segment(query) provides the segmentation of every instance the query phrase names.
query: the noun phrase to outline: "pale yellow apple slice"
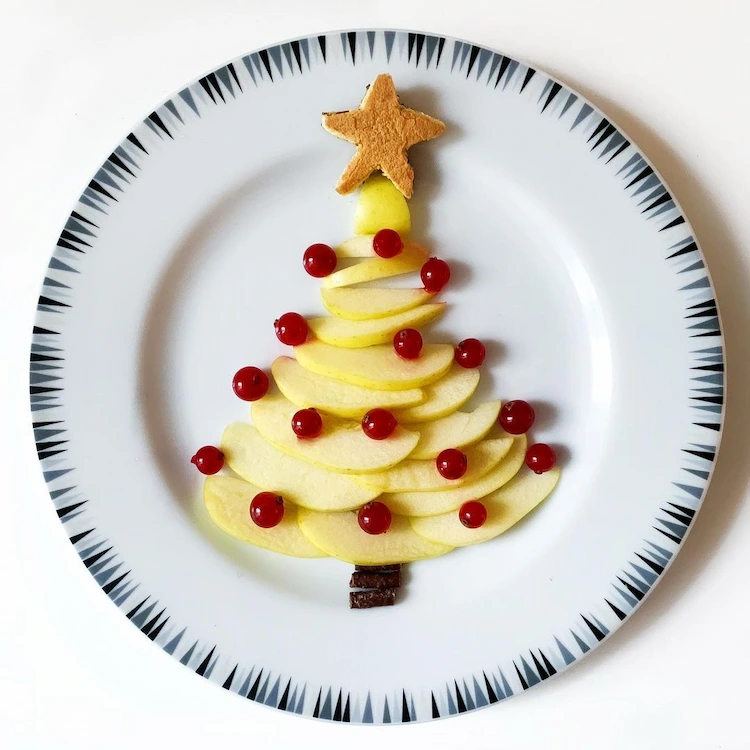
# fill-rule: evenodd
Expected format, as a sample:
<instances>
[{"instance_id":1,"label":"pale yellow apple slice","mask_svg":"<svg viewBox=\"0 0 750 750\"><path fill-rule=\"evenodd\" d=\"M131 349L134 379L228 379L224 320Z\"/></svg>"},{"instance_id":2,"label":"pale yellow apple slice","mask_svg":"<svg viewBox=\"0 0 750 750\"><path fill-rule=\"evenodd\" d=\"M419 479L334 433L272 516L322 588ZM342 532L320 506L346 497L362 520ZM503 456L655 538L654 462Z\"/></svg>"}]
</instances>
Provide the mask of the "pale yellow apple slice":
<instances>
[{"instance_id":1,"label":"pale yellow apple slice","mask_svg":"<svg viewBox=\"0 0 750 750\"><path fill-rule=\"evenodd\" d=\"M321 280L323 287L329 288L346 286L405 274L419 271L428 257L424 250L416 246L407 244L399 254L391 258L374 257L366 259L328 275Z\"/></svg>"},{"instance_id":2,"label":"pale yellow apple slice","mask_svg":"<svg viewBox=\"0 0 750 750\"><path fill-rule=\"evenodd\" d=\"M451 551L452 547L430 541L414 532L407 518L393 515L391 526L386 533L378 535L367 534L359 526L356 512L330 513L326 514L300 509L299 514L299 525L302 532L314 546L318 547L328 554L346 562L362 565L374 565L411 562L441 555Z\"/></svg>"},{"instance_id":3,"label":"pale yellow apple slice","mask_svg":"<svg viewBox=\"0 0 750 750\"><path fill-rule=\"evenodd\" d=\"M378 173L368 178L361 187L354 222L354 231L358 234L374 233L384 228L390 228L402 234L407 234L410 230L410 213L406 199L389 179Z\"/></svg>"},{"instance_id":4,"label":"pale yellow apple slice","mask_svg":"<svg viewBox=\"0 0 750 750\"><path fill-rule=\"evenodd\" d=\"M438 379L450 368L455 353L451 345L425 345L416 360L402 360L395 352L392 345L382 345L359 349L345 349L329 345L319 341L312 340L295 348L295 356L302 367L312 372L369 388L387 390L403 390L421 387Z\"/></svg>"},{"instance_id":5,"label":"pale yellow apple slice","mask_svg":"<svg viewBox=\"0 0 750 750\"><path fill-rule=\"evenodd\" d=\"M430 301L434 295L421 288L361 288L338 287L329 289L321 288L321 293L323 304L330 313L344 319L351 320L370 320L378 318L382 318L409 310Z\"/></svg>"},{"instance_id":6,"label":"pale yellow apple slice","mask_svg":"<svg viewBox=\"0 0 750 750\"><path fill-rule=\"evenodd\" d=\"M344 418L361 419L369 409L379 407L393 410L399 407L415 405L424 400L424 392L419 388L397 391L389 391L367 388L320 375L305 369L294 359L287 357L279 357L272 364L272 374L279 389L288 400L301 407L311 407Z\"/></svg>"},{"instance_id":7,"label":"pale yellow apple slice","mask_svg":"<svg viewBox=\"0 0 750 750\"><path fill-rule=\"evenodd\" d=\"M335 249L338 259L367 258L376 257L373 244L374 234L368 234L366 235L356 236L346 240ZM406 240L405 245L419 248L420 246Z\"/></svg>"},{"instance_id":8,"label":"pale yellow apple slice","mask_svg":"<svg viewBox=\"0 0 750 750\"><path fill-rule=\"evenodd\" d=\"M283 452L265 440L254 426L246 423L235 423L226 427L220 444L228 466L241 477L264 490L276 492L292 503L319 511L340 511L359 507L378 496L379 492L360 486L344 475L331 472Z\"/></svg>"},{"instance_id":9,"label":"pale yellow apple slice","mask_svg":"<svg viewBox=\"0 0 750 750\"><path fill-rule=\"evenodd\" d=\"M366 258L375 256L373 245L373 241L374 233L366 233L368 234L359 235L346 240L335 249L336 254L339 259L346 258Z\"/></svg>"},{"instance_id":10,"label":"pale yellow apple slice","mask_svg":"<svg viewBox=\"0 0 750 750\"><path fill-rule=\"evenodd\" d=\"M443 478L437 470L435 460L417 460L407 459L385 472L356 476L355 481L363 486L384 492L417 491L430 491L448 489L475 482L500 463L512 446L514 439L510 435L483 441L466 449L468 464L467 472L460 479L450 480Z\"/></svg>"},{"instance_id":11,"label":"pale yellow apple slice","mask_svg":"<svg viewBox=\"0 0 750 750\"><path fill-rule=\"evenodd\" d=\"M310 329L317 339L325 343L342 348L361 348L388 343L392 345L394 334L404 328L412 328L424 325L439 317L445 310L445 303L430 303L393 315L373 320L352 321L334 317L319 317L308 319Z\"/></svg>"},{"instance_id":12,"label":"pale yellow apple slice","mask_svg":"<svg viewBox=\"0 0 750 750\"><path fill-rule=\"evenodd\" d=\"M207 477L204 483L204 502L213 521L227 533L238 539L272 551L294 557L309 558L327 557L326 553L312 543L307 536L302 533L298 524L298 514L296 506L290 503L285 505L283 520L276 526L269 529L260 528L252 521L249 511L251 501L261 490L243 480L230 477L216 475Z\"/></svg>"},{"instance_id":13,"label":"pale yellow apple slice","mask_svg":"<svg viewBox=\"0 0 750 750\"><path fill-rule=\"evenodd\" d=\"M335 472L353 474L382 471L400 462L410 454L419 439L419 434L400 427L388 438L383 440L373 440L365 435L359 422L342 420L336 417L324 415L322 435L312 439L299 439L291 429L291 419L299 408L279 394L268 394L252 404L251 411L254 425L263 437L283 451L304 460Z\"/></svg>"},{"instance_id":14,"label":"pale yellow apple slice","mask_svg":"<svg viewBox=\"0 0 750 750\"><path fill-rule=\"evenodd\" d=\"M410 518L411 526L418 534L432 541L453 546L463 546L483 542L498 536L518 522L550 495L559 480L560 472L559 468L554 468L548 472L538 475L527 469L521 471L502 488L481 499L487 510L487 519L481 527L474 529L467 528L460 522L457 511L427 518Z\"/></svg>"},{"instance_id":15,"label":"pale yellow apple slice","mask_svg":"<svg viewBox=\"0 0 750 750\"><path fill-rule=\"evenodd\" d=\"M479 369L468 369L454 363L444 376L431 384L424 387L424 400L417 405L398 410L396 416L400 423L420 422L438 419L453 413L463 405L474 393L479 383L480 377Z\"/></svg>"},{"instance_id":16,"label":"pale yellow apple slice","mask_svg":"<svg viewBox=\"0 0 750 750\"><path fill-rule=\"evenodd\" d=\"M384 494L378 499L389 507L393 513L409 516L433 516L455 510L468 500L479 500L509 482L523 466L527 444L525 436L521 435L513 440L513 444L503 460L493 469L476 481L456 488L426 492L397 492Z\"/></svg>"},{"instance_id":17,"label":"pale yellow apple slice","mask_svg":"<svg viewBox=\"0 0 750 750\"><path fill-rule=\"evenodd\" d=\"M479 441L486 435L496 422L501 406L500 400L485 403L478 407L472 412L455 412L445 417L430 422L426 422L413 425L413 429L418 429L420 433L420 439L418 444L410 458L418 458L423 459L434 458L443 450L449 448L459 448Z\"/></svg>"}]
</instances>

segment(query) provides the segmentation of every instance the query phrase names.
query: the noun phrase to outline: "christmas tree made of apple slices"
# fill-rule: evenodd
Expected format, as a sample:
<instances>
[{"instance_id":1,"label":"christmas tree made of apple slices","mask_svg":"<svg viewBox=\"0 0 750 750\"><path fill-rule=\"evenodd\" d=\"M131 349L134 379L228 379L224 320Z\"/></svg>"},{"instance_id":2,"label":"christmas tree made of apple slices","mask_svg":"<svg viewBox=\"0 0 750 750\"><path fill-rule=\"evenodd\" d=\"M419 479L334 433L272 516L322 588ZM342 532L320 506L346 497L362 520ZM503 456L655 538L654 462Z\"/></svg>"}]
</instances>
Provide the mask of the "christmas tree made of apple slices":
<instances>
[{"instance_id":1,"label":"christmas tree made of apple slices","mask_svg":"<svg viewBox=\"0 0 750 750\"><path fill-rule=\"evenodd\" d=\"M334 557L357 566L351 585L367 589L350 594L352 607L393 604L399 564L445 554L452 549L489 540L512 526L550 494L559 479L559 468L549 468L549 457L528 451L526 435L506 432L514 415L494 400L467 411L460 410L477 390L485 348L477 341L423 344L419 330L443 314L445 303L434 300L449 277L449 267L409 240L412 173L405 156L410 145L439 134L443 123L399 105L390 76L377 76L358 110L324 115L325 128L357 144L357 154L339 180L338 192L350 192L361 185L353 237L334 249L316 244L305 255L305 269L321 278L321 299L330 316L311 318L286 330L283 315L275 328L281 341L295 344L292 356L280 356L270 367L275 386L252 395L251 422L229 425L220 444L227 465L237 476L207 476L203 496L212 519L229 534L266 549L298 557ZM408 275L422 277L415 287L372 286L372 282ZM268 515L262 516L261 500L276 500ZM541 474L528 469L541 456ZM382 140L396 140L394 149L385 149ZM379 138L378 148L371 147L370 138Z\"/></svg>"}]
</instances>

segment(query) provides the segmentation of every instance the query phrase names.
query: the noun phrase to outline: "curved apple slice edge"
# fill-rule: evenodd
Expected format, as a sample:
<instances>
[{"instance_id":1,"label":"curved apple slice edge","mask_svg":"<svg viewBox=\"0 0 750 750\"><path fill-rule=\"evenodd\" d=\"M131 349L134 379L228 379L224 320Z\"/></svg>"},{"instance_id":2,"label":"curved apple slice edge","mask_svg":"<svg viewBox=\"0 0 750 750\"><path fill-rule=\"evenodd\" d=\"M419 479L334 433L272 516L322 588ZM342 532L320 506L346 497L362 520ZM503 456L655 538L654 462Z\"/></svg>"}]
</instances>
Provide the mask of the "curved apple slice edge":
<instances>
[{"instance_id":1,"label":"curved apple slice edge","mask_svg":"<svg viewBox=\"0 0 750 750\"><path fill-rule=\"evenodd\" d=\"M465 369L454 363L444 375L422 389L424 396L422 403L409 407L402 408L395 411L400 424L418 423L435 420L448 416L461 408L473 395L477 388L480 380L480 372L476 369Z\"/></svg>"},{"instance_id":2,"label":"curved apple slice edge","mask_svg":"<svg viewBox=\"0 0 750 750\"><path fill-rule=\"evenodd\" d=\"M419 535L435 543L449 544L455 547L485 542L503 533L520 521L550 495L556 487L561 473L558 466L543 474L536 474L526 468L519 473L504 486L479 500L487 507L487 519L483 525L476 529L468 529L461 524L457 510L431 517L413 517L409 519L412 529Z\"/></svg>"},{"instance_id":3,"label":"curved apple slice edge","mask_svg":"<svg viewBox=\"0 0 750 750\"><path fill-rule=\"evenodd\" d=\"M486 439L467 448L466 453L469 465L469 469L463 477L457 480L447 480L441 477L437 471L434 460L406 459L390 469L383 472L351 476L353 480L360 486L385 493L425 491L425 492L447 490L478 481L498 465L506 456L513 445L513 436L507 435L503 437Z\"/></svg>"},{"instance_id":4,"label":"curved apple slice edge","mask_svg":"<svg viewBox=\"0 0 750 750\"><path fill-rule=\"evenodd\" d=\"M286 504L283 519L277 526L267 529L257 526L250 517L249 509L252 499L260 490L244 480L220 475L206 477L203 493L205 505L211 518L223 531L240 540L268 550L289 556L304 558L314 558L327 557L326 553L315 545L301 532L298 522L298 508L292 504Z\"/></svg>"},{"instance_id":5,"label":"curved apple slice edge","mask_svg":"<svg viewBox=\"0 0 750 750\"><path fill-rule=\"evenodd\" d=\"M460 448L474 444L483 439L496 424L501 405L499 400L484 402L471 412L456 411L442 418L409 425L413 429L419 432L420 438L410 457L414 459L434 459L445 448Z\"/></svg>"},{"instance_id":6,"label":"curved apple slice edge","mask_svg":"<svg viewBox=\"0 0 750 750\"><path fill-rule=\"evenodd\" d=\"M296 410L295 406L280 394L267 394L263 399L253 402L251 409L254 426L264 439L283 452L329 471L342 474L372 473L385 470L397 464L411 453L419 440L418 433L407 430L399 426L388 440L379 442L370 440L362 431L359 425L332 417L324 419L323 434L312 440L301 440L295 436L289 425Z\"/></svg>"},{"instance_id":7,"label":"curved apple slice edge","mask_svg":"<svg viewBox=\"0 0 750 750\"><path fill-rule=\"evenodd\" d=\"M429 324L445 312L446 302L433 302L420 305L388 316L364 320L352 320L339 317L326 316L309 318L308 324L314 336L322 342L340 348L357 349L391 343L395 333L404 328L417 328Z\"/></svg>"},{"instance_id":8,"label":"curved apple slice edge","mask_svg":"<svg viewBox=\"0 0 750 750\"><path fill-rule=\"evenodd\" d=\"M321 375L304 369L294 358L282 356L275 359L271 367L274 380L280 392L290 401L301 408L315 408L326 413L346 419L361 419L369 409L377 407L386 408L397 411L402 408L411 408L424 402L426 398L423 390L418 388L396 391L386 391L368 388Z\"/></svg>"},{"instance_id":9,"label":"curved apple slice edge","mask_svg":"<svg viewBox=\"0 0 750 750\"><path fill-rule=\"evenodd\" d=\"M354 511L338 513L322 513L300 508L298 512L299 528L312 544L331 556L343 561L358 565L376 565L412 562L442 555L452 551L453 547L429 540L415 533L406 517L394 515L389 530L383 535L369 535L359 527L357 515Z\"/></svg>"},{"instance_id":10,"label":"curved apple slice edge","mask_svg":"<svg viewBox=\"0 0 750 750\"><path fill-rule=\"evenodd\" d=\"M396 356L392 346L382 345L359 349L343 349L325 344L314 339L295 348L296 361L306 370L327 377L368 388L381 390L403 390L422 387L438 380L449 370L454 358L454 351L451 345L429 344L424 346L419 359L407 363Z\"/></svg>"},{"instance_id":11,"label":"curved apple slice edge","mask_svg":"<svg viewBox=\"0 0 750 750\"><path fill-rule=\"evenodd\" d=\"M254 426L246 423L234 423L227 426L222 437L221 447L229 467L250 485L259 487L264 490L278 492L288 501L295 505L325 512L336 512L359 507L380 495L380 490L366 490L343 475L333 473L284 453L263 439Z\"/></svg>"},{"instance_id":12,"label":"curved apple slice edge","mask_svg":"<svg viewBox=\"0 0 750 750\"><path fill-rule=\"evenodd\" d=\"M329 289L321 287L321 298L327 311L338 318L353 321L363 321L381 319L411 310L432 300L435 295L421 288L374 288L334 287Z\"/></svg>"}]
</instances>

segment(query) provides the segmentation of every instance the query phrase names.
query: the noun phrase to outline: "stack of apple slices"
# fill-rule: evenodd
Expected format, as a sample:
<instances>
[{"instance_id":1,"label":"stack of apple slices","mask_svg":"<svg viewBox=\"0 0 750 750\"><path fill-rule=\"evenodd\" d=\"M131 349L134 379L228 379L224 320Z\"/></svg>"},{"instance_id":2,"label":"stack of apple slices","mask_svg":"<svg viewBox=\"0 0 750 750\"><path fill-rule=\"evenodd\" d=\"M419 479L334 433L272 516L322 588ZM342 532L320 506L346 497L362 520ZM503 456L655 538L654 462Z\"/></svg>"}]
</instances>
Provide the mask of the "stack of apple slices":
<instances>
[{"instance_id":1,"label":"stack of apple slices","mask_svg":"<svg viewBox=\"0 0 750 750\"><path fill-rule=\"evenodd\" d=\"M252 405L252 424L231 424L224 433L221 447L229 466L241 479L217 476L206 478L205 501L216 524L240 539L285 554L302 557L332 556L361 566L400 563L441 555L457 547L485 541L508 529L551 493L560 474L557 468L539 476L524 467L527 438L510 436L497 426L500 401L487 402L470 411L460 411L479 386L479 369L465 369L454 361L454 347L449 344L426 344L417 359L401 359L391 343L398 330L425 326L442 314L446 306L422 288L361 287L362 283L418 272L427 259L424 249L407 242L402 252L391 259L375 256L371 235L360 235L339 246L337 258L357 261L322 278L322 301L331 315L307 320L312 337L294 349L294 357L278 357L270 368L277 388ZM257 527L246 511L254 495L262 490L278 492L284 498L286 510L282 524L269 529ZM369 535L359 527L356 510L376 498L387 505L394 517L386 534ZM399 426L388 439L372 441L361 429L361 417L372 408L386 408L396 416ZM313 439L297 439L291 428L291 418L299 408L316 408L323 418L323 434ZM468 470L460 480L445 480L437 471L435 459L446 448L460 448L468 458ZM487 508L487 520L480 528L468 529L460 523L458 509L468 500L480 500Z\"/></svg>"}]
</instances>

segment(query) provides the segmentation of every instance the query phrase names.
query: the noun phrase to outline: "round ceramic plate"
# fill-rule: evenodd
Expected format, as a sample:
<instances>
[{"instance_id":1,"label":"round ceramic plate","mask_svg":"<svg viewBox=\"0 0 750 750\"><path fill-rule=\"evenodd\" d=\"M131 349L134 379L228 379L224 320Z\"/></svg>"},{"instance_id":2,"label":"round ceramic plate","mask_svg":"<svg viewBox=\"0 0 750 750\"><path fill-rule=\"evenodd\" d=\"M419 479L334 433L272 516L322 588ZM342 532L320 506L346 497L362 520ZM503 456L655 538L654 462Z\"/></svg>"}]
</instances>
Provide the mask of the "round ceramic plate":
<instances>
[{"instance_id":1,"label":"round ceramic plate","mask_svg":"<svg viewBox=\"0 0 750 750\"><path fill-rule=\"evenodd\" d=\"M203 77L159 106L111 153L79 198L52 255L39 303L31 350L31 404L38 451L53 502L73 546L103 591L144 634L190 670L243 697L287 712L343 722L400 723L448 716L503 701L568 668L618 628L659 580L691 526L709 480L721 432L723 380L722 338L713 288L692 231L669 189L627 136L586 100L540 71L470 43L422 34L379 30L337 33L301 39L254 52ZM539 407L533 438L556 445L564 475L553 496L522 523L494 541L410 566L398 605L364 612L348 609L348 566L338 561L288 559L238 542L212 525L201 502L201 478L188 461L197 446L218 441L225 423L247 419L246 405L231 393L231 375L246 363L266 366L283 351L271 324L279 312L322 312L317 284L301 271L301 252L312 242L338 243L351 235L355 197L341 198L333 188L353 149L320 128L320 112L354 108L376 74L391 73L404 103L445 120L446 135L411 151L416 174L412 235L455 268L439 340L476 336L488 342L489 354L477 400L525 398Z\"/></svg>"}]
</instances>

